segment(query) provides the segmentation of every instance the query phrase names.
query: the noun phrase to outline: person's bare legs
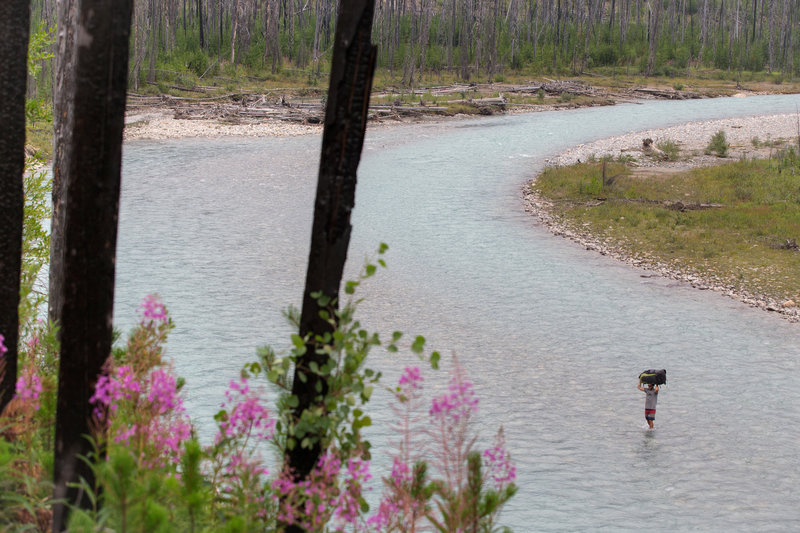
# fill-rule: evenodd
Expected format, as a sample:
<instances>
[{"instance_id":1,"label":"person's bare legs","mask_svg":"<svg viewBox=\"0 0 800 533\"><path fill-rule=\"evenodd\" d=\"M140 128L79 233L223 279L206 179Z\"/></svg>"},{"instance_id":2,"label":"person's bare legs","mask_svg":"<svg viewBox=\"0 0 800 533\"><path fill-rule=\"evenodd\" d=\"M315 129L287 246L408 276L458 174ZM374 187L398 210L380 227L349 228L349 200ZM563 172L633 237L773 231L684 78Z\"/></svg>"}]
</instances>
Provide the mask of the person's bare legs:
<instances>
[{"instance_id":1,"label":"person's bare legs","mask_svg":"<svg viewBox=\"0 0 800 533\"><path fill-rule=\"evenodd\" d=\"M650 429L652 429L654 428L654 424L653 420L647 420L647 422L649 426Z\"/></svg>"}]
</instances>

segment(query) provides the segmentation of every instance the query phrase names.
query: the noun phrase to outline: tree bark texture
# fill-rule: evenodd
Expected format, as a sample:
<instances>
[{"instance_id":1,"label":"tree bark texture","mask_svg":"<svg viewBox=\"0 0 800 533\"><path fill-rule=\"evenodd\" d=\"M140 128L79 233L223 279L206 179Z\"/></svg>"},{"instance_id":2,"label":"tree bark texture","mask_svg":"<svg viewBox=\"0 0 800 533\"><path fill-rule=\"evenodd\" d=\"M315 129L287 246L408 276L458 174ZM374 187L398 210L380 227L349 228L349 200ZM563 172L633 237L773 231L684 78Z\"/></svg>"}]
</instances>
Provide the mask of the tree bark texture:
<instances>
[{"instance_id":1,"label":"tree bark texture","mask_svg":"<svg viewBox=\"0 0 800 533\"><path fill-rule=\"evenodd\" d=\"M318 291L331 298L338 297L351 231L350 216L355 203L356 173L363 145L371 87L375 65L376 49L371 43L371 32L375 0L343 0L337 24L317 188L309 259L300 325L300 335L315 334L319 335L331 331L331 325L319 316L320 307L311 294ZM315 353L313 341L296 369L292 392L298 397L299 404L295 411L297 418L306 409L317 404L319 395L314 389L319 377L309 372L305 383L296 376L313 361L323 364L326 356ZM298 446L287 452L287 462L296 479L305 478L317 463L321 450L319 445L305 449ZM290 528L286 531L302 531Z\"/></svg>"},{"instance_id":2,"label":"tree bark texture","mask_svg":"<svg viewBox=\"0 0 800 533\"><path fill-rule=\"evenodd\" d=\"M17 372L17 351L19 324L18 312L20 285L24 199L23 186L25 135L25 99L30 10L29 0L1 0L0 5L0 80L0 329L7 352L0 356L0 413L14 395Z\"/></svg>"},{"instance_id":3,"label":"tree bark texture","mask_svg":"<svg viewBox=\"0 0 800 533\"><path fill-rule=\"evenodd\" d=\"M71 103L74 81L74 39L77 11L77 0L62 0L58 3L57 24L57 42L55 83L53 89L53 124L54 128L52 202L50 267L49 272L48 318L55 323L61 314L63 287L64 206L63 204L64 174L68 165L66 149L67 127L72 111Z\"/></svg>"},{"instance_id":4,"label":"tree bark texture","mask_svg":"<svg viewBox=\"0 0 800 533\"><path fill-rule=\"evenodd\" d=\"M83 478L93 487L94 473L78 456L88 456L92 448L86 436L92 433L90 397L111 349L115 262L121 163L121 151L127 81L132 0L81 0L75 34L75 82L66 145L68 166L65 173L65 231L63 271L63 305L60 320L62 327L56 422L55 457L55 497L86 508L90 501L78 488L66 486ZM66 529L68 507L58 503L54 508L54 532Z\"/></svg>"}]
</instances>

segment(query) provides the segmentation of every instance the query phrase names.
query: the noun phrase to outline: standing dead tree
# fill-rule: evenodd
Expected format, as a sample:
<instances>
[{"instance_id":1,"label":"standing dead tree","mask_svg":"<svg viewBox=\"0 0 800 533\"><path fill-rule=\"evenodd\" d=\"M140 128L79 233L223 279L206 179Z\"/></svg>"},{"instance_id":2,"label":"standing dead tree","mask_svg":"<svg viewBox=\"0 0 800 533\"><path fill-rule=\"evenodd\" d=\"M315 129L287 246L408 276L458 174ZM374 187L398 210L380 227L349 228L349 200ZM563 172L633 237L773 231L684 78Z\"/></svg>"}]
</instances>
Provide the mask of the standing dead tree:
<instances>
[{"instance_id":1,"label":"standing dead tree","mask_svg":"<svg viewBox=\"0 0 800 533\"><path fill-rule=\"evenodd\" d=\"M88 508L91 500L74 484L83 478L90 488L94 485L94 472L80 457L89 457L93 447L87 437L92 431L90 398L111 349L116 244L120 182L122 138L128 73L129 42L132 0L81 0L75 31L75 54L74 90L69 104L72 108L65 136L57 141L65 144L68 165L63 176L65 197L64 208L63 305L59 321L61 325L61 344L56 421L54 476L55 484L54 495L58 503L54 506L53 531L63 531L67 525L68 503Z\"/></svg>"},{"instance_id":2,"label":"standing dead tree","mask_svg":"<svg viewBox=\"0 0 800 533\"><path fill-rule=\"evenodd\" d=\"M65 137L72 109L69 100L73 92L74 74L74 45L77 10L77 0L60 0L57 9L58 30L56 45L56 68L53 95L54 126L52 203L50 264L49 281L48 315L50 320L55 322L61 314L63 281L60 277L63 271L64 193L64 185L63 175L67 168L66 145L57 140Z\"/></svg>"},{"instance_id":3,"label":"standing dead tree","mask_svg":"<svg viewBox=\"0 0 800 533\"><path fill-rule=\"evenodd\" d=\"M0 74L0 332L5 338L6 354L0 356L0 413L12 398L15 388L17 369L17 351L19 320L18 314L24 205L23 186L25 132L25 100L30 9L29 0L3 0L0 4Z\"/></svg>"},{"instance_id":4,"label":"standing dead tree","mask_svg":"<svg viewBox=\"0 0 800 533\"><path fill-rule=\"evenodd\" d=\"M351 231L350 216L355 203L356 173L362 150L377 49L370 43L375 0L342 0L335 36L333 57L315 204L309 259L299 331L301 336L321 335L332 330L331 324L320 316L322 309L313 294L319 292L333 300L338 297ZM294 374L292 393L299 400L293 414L295 421L299 421L304 411L323 405L327 387L324 378L307 370L313 361L321 367L326 363L328 355L317 353L317 347L312 338L308 343L306 353L298 362ZM295 446L287 451L285 461L296 480L305 479L314 468L322 452L320 440L316 439L312 447ZM287 531L303 531L297 526L290 526Z\"/></svg>"}]
</instances>

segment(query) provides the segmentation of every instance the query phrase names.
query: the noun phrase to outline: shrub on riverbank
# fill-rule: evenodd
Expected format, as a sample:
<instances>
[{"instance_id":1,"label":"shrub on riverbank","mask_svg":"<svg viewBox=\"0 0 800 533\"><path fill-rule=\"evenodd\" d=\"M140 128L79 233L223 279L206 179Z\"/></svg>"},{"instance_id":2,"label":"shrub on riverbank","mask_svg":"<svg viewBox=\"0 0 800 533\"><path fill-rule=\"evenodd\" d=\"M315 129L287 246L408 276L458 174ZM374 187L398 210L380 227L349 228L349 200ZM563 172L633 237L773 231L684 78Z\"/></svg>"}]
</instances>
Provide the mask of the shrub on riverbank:
<instances>
[{"instance_id":1,"label":"shrub on riverbank","mask_svg":"<svg viewBox=\"0 0 800 533\"><path fill-rule=\"evenodd\" d=\"M723 130L718 130L712 137L705 150L706 155L715 155L718 157L726 157L730 146L727 141L725 133Z\"/></svg>"},{"instance_id":2,"label":"shrub on riverbank","mask_svg":"<svg viewBox=\"0 0 800 533\"><path fill-rule=\"evenodd\" d=\"M800 280L796 275L800 268L800 254L795 243L800 236L800 168L788 155L781 159L739 162L698 169L672 176L648 175L633 175L626 169L605 170L619 175L610 186L599 188L603 168L599 163L547 169L532 186L544 197L552 201L552 212L567 226L619 250L625 255L653 264L661 263L676 271L694 273L715 284L781 301L796 300L800 294Z\"/></svg>"}]
</instances>

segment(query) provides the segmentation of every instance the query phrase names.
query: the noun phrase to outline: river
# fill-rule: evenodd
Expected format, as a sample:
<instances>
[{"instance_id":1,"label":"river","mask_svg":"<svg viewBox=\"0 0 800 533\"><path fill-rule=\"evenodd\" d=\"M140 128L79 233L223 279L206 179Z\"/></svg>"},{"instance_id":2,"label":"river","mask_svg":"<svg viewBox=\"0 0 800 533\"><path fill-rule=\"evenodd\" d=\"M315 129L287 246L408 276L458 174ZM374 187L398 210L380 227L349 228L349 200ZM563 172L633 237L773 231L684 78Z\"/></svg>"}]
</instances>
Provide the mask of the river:
<instances>
[{"instance_id":1,"label":"river","mask_svg":"<svg viewBox=\"0 0 800 533\"><path fill-rule=\"evenodd\" d=\"M800 364L800 327L720 295L662 278L641 277L644 273L551 235L523 211L520 189L555 154L576 144L631 131L705 119L796 111L797 95L636 104L370 129L361 164L346 277L352 278L381 242L389 243L388 266L363 288L362 322L383 334L396 330L426 336L431 347L459 357L481 397L479 428L484 445L501 423L518 469L519 493L505 509L502 520L516 531L622 531L653 527L668 531L788 531L800 528L800 461L800 390L794 379ZM188 406L206 434L228 381L262 344L286 348L291 330L280 313L289 304L299 305L304 281L320 143L318 135L293 138L228 138L126 143L124 150L115 322L125 330L134 323L137 303L149 292L161 293L177 326L167 347L179 374L187 379ZM666 367L669 380L659 397L655 432L644 430L643 395L635 387L639 371ZM384 370L389 385L412 358L376 353L373 365ZM388 411L377 395L371 439L386 444ZM444 385L447 375L428 372L426 383Z\"/></svg>"}]
</instances>

